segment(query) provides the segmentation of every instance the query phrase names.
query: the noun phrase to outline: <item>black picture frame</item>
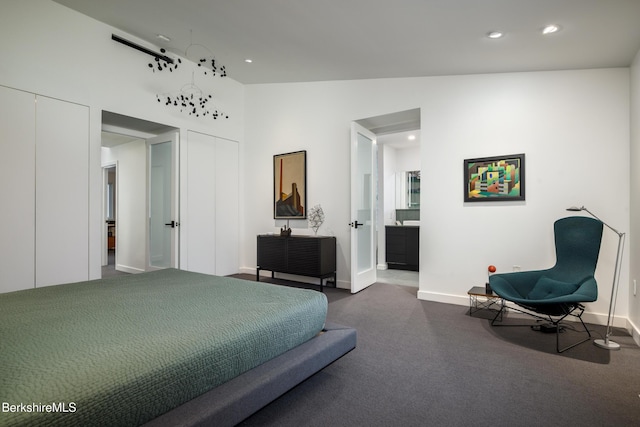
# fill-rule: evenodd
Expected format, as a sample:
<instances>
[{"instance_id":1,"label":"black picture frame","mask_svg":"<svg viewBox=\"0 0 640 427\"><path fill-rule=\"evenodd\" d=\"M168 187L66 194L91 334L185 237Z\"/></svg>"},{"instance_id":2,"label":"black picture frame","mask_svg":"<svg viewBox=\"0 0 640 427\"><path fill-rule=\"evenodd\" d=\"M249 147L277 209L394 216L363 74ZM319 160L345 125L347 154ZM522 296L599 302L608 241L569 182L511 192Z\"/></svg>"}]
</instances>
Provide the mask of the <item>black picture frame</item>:
<instances>
[{"instance_id":1,"label":"black picture frame","mask_svg":"<svg viewBox=\"0 0 640 427\"><path fill-rule=\"evenodd\" d=\"M469 159L464 159L464 202L486 202L519 201L525 201L525 153Z\"/></svg>"},{"instance_id":2,"label":"black picture frame","mask_svg":"<svg viewBox=\"0 0 640 427\"><path fill-rule=\"evenodd\" d=\"M307 194L306 171L306 150L295 152L273 155L273 207L274 219L307 219Z\"/></svg>"}]
</instances>

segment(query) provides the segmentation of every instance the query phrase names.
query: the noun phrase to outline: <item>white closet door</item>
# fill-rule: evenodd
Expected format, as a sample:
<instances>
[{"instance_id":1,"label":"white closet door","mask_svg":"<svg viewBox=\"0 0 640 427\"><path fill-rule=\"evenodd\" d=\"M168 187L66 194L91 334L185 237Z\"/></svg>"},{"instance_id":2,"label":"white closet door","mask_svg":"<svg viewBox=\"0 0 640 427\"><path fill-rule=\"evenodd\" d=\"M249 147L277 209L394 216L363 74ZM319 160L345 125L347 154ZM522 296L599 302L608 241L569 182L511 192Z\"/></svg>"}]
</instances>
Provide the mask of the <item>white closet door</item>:
<instances>
[{"instance_id":1,"label":"white closet door","mask_svg":"<svg viewBox=\"0 0 640 427\"><path fill-rule=\"evenodd\" d=\"M37 95L36 118L36 274L35 280L36 286L42 286L88 280L89 237L88 232L89 197L89 112L87 107Z\"/></svg>"},{"instance_id":2,"label":"white closet door","mask_svg":"<svg viewBox=\"0 0 640 427\"><path fill-rule=\"evenodd\" d=\"M216 274L221 276L238 273L239 269L239 161L238 142L217 138L216 143L216 185L215 189L216 203L216 213L215 217L216 227Z\"/></svg>"},{"instance_id":3,"label":"white closet door","mask_svg":"<svg viewBox=\"0 0 640 427\"><path fill-rule=\"evenodd\" d=\"M188 131L188 140L183 157L185 161L182 197L182 222L181 226L183 235L182 264L186 270L209 274L224 275L233 274L239 272L239 196L238 143L195 132Z\"/></svg>"},{"instance_id":4,"label":"white closet door","mask_svg":"<svg viewBox=\"0 0 640 427\"><path fill-rule=\"evenodd\" d=\"M0 292L7 292L34 287L35 218L35 94L20 91L0 86L0 198L1 202L0 217Z\"/></svg>"},{"instance_id":5,"label":"white closet door","mask_svg":"<svg viewBox=\"0 0 640 427\"><path fill-rule=\"evenodd\" d=\"M182 192L184 209L181 227L186 243L186 250L180 252L186 257L184 265L186 270L208 274L216 274L216 229L215 218L216 210L215 187L215 137L195 132L189 131L186 152L186 159L187 165L184 169L186 177L186 191Z\"/></svg>"}]
</instances>

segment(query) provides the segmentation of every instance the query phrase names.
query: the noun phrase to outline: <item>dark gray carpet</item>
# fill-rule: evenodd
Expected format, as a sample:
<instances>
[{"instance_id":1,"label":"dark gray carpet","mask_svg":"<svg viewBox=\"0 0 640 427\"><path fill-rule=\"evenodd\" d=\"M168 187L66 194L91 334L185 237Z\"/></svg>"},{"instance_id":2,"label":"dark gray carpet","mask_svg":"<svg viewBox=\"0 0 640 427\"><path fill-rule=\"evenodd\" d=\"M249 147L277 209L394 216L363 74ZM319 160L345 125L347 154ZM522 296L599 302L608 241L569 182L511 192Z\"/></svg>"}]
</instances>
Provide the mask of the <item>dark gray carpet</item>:
<instances>
[{"instance_id":1,"label":"dark gray carpet","mask_svg":"<svg viewBox=\"0 0 640 427\"><path fill-rule=\"evenodd\" d=\"M119 271L115 269L115 250L109 250L108 255L108 262L106 266L102 266L102 278L124 275L130 274L125 272Z\"/></svg>"},{"instance_id":2,"label":"dark gray carpet","mask_svg":"<svg viewBox=\"0 0 640 427\"><path fill-rule=\"evenodd\" d=\"M616 336L614 340L622 345L622 350L613 352L601 349L588 342L558 355L555 348L555 335L534 331L527 327L490 327L488 313L479 312L470 317L468 307L417 300L415 288L386 284L376 284L354 296L345 290L325 289L329 302L328 321L357 328L358 342L356 349L287 393L243 422L242 426L463 426L471 425L484 426L621 426L640 425L640 350L629 336ZM569 330L561 335L562 342L584 335ZM604 328L589 325L597 339L601 337ZM253 275L237 275L252 281ZM279 281L291 285L296 283Z\"/></svg>"}]
</instances>

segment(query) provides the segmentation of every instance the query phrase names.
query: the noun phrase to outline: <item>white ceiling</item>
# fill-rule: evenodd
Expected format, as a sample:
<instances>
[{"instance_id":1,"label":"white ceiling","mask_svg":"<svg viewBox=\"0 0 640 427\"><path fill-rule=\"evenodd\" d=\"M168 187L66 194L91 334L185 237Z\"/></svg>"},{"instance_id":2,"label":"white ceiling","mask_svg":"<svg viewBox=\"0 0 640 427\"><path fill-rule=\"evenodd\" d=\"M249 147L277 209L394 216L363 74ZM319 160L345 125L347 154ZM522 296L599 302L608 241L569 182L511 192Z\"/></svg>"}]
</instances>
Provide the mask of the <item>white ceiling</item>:
<instances>
[{"instance_id":1,"label":"white ceiling","mask_svg":"<svg viewBox=\"0 0 640 427\"><path fill-rule=\"evenodd\" d=\"M245 84L445 75L617 67L628 67L640 48L640 0L251 0L55 0L62 4L181 56L191 44L204 46L214 54L217 61L226 66L229 77ZM539 30L550 22L561 25L562 31L543 37ZM487 39L486 33L494 30L504 31L506 36L498 40ZM159 33L171 38L171 42L163 42L156 37ZM244 63L250 57L254 63Z\"/></svg>"},{"instance_id":2,"label":"white ceiling","mask_svg":"<svg viewBox=\"0 0 640 427\"><path fill-rule=\"evenodd\" d=\"M398 150L407 149L411 149L416 148L420 146L420 129L416 130L408 131L382 135L376 135L376 140L377 144L384 144L385 146L389 146ZM409 138L411 135L412 139Z\"/></svg>"}]
</instances>

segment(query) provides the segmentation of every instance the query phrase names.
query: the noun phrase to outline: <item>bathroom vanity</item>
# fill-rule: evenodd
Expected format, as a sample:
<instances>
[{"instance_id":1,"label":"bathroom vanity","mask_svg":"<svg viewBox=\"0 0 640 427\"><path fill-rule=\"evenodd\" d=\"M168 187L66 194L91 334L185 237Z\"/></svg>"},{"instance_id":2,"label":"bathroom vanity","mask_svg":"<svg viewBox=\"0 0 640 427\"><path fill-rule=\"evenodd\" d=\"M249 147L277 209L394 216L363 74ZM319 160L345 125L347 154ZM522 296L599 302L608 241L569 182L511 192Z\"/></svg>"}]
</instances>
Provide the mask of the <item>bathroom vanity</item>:
<instances>
[{"instance_id":1,"label":"bathroom vanity","mask_svg":"<svg viewBox=\"0 0 640 427\"><path fill-rule=\"evenodd\" d=\"M388 225L385 227L386 261L389 269L396 269L418 271L419 267L419 233L420 227L416 225Z\"/></svg>"}]
</instances>

